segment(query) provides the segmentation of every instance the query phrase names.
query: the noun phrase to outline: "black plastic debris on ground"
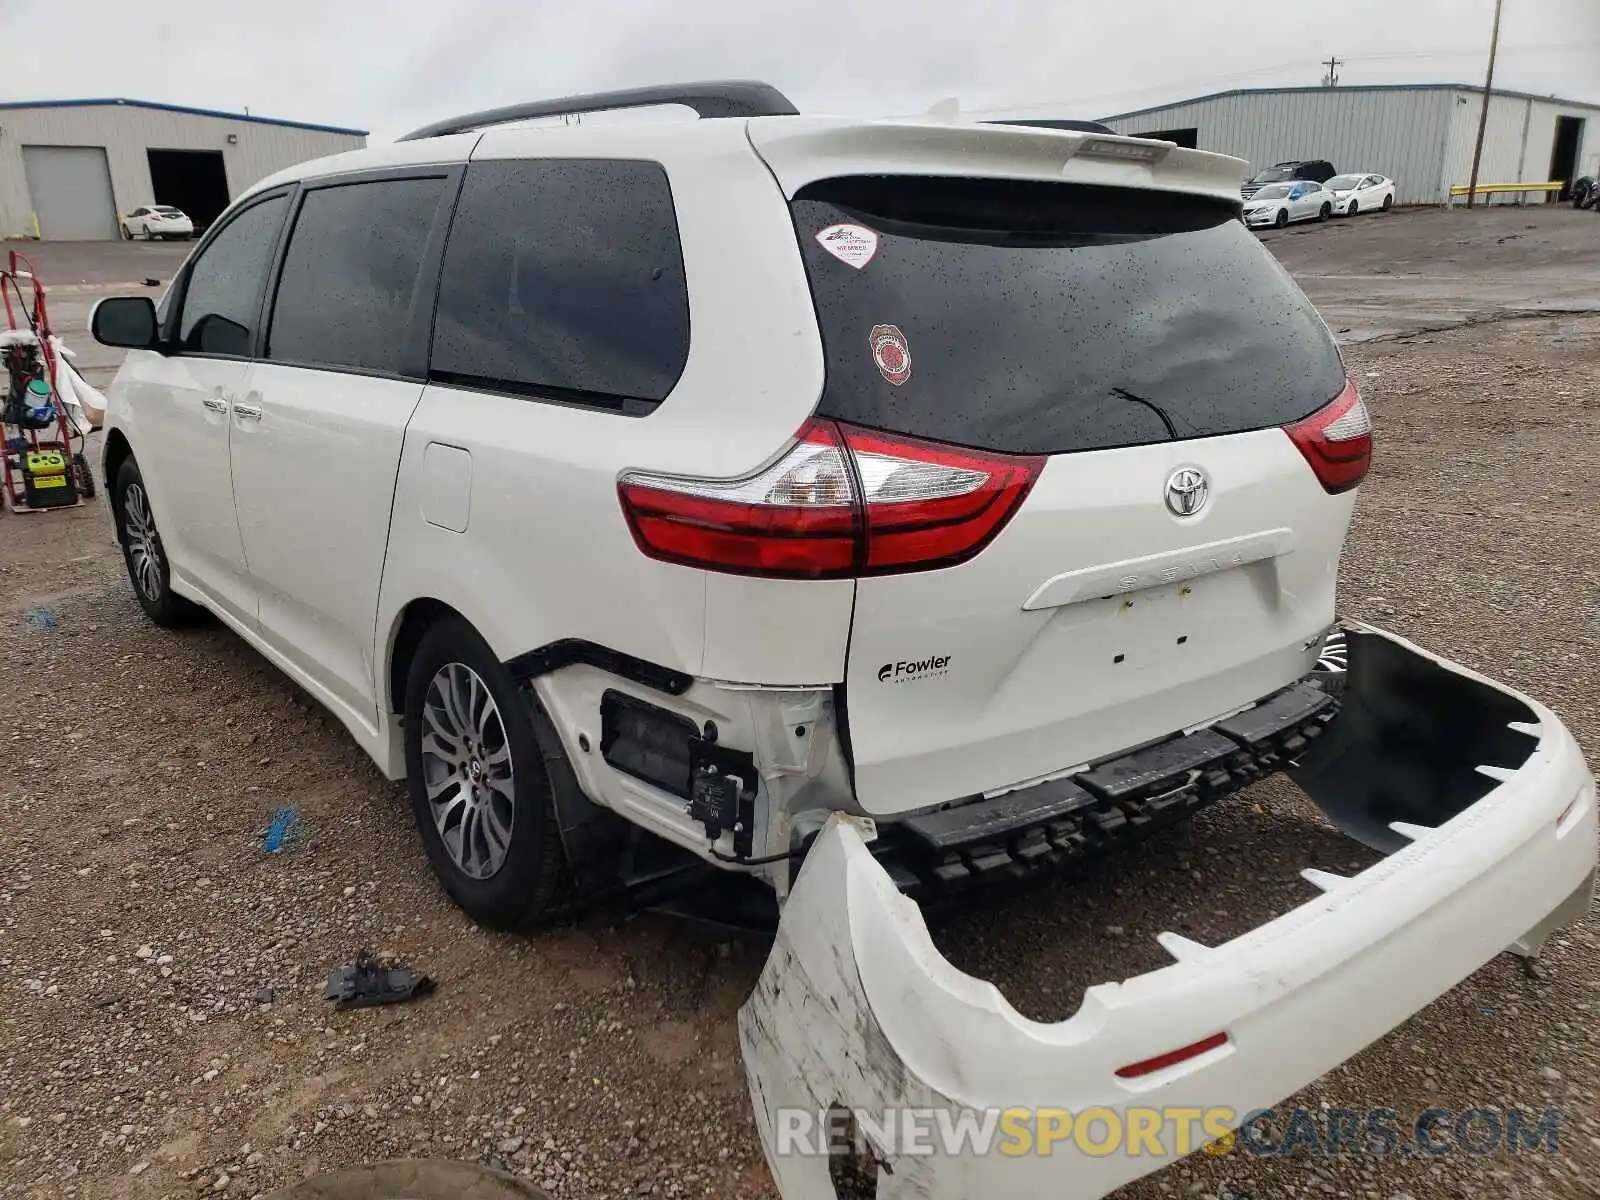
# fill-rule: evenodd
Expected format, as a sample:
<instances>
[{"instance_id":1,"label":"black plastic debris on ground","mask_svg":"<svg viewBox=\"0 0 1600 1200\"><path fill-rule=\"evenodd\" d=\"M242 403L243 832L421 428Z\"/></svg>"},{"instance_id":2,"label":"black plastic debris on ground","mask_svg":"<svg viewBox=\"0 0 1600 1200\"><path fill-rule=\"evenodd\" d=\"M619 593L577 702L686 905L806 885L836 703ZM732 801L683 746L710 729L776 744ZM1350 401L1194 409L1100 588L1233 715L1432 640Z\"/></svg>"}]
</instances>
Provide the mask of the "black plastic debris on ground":
<instances>
[{"instance_id":1,"label":"black plastic debris on ground","mask_svg":"<svg viewBox=\"0 0 1600 1200\"><path fill-rule=\"evenodd\" d=\"M347 1011L358 1008L405 1002L427 994L434 986L429 978L400 964L385 962L364 951L353 963L335 969L330 975L324 997L334 1002L336 1011Z\"/></svg>"}]
</instances>

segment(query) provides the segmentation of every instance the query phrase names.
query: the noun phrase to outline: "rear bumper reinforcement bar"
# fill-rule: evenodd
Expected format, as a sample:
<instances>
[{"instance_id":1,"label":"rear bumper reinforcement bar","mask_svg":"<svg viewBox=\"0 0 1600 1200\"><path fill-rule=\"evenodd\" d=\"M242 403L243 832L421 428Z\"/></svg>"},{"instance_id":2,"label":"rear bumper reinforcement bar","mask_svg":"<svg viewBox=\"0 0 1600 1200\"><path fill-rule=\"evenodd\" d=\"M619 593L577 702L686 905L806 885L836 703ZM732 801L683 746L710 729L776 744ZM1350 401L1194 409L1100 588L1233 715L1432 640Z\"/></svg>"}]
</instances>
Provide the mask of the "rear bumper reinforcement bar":
<instances>
[{"instance_id":1,"label":"rear bumper reinforcement bar","mask_svg":"<svg viewBox=\"0 0 1600 1200\"><path fill-rule=\"evenodd\" d=\"M923 900L996 873L1017 875L1141 838L1196 811L1293 762L1323 735L1339 711L1339 701L1313 683L1302 681L1217 725L1140 748L1079 774L921 814L881 830L874 852L900 889Z\"/></svg>"}]
</instances>

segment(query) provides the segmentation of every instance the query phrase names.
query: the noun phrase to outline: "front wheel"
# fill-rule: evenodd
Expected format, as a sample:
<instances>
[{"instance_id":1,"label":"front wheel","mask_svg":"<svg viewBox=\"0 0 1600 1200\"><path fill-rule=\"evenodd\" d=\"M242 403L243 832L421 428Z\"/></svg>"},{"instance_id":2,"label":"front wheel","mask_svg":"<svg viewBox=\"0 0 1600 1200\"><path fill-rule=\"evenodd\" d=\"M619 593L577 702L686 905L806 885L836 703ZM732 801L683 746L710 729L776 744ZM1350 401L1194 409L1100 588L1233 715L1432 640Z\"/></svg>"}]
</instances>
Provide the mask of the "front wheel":
<instances>
[{"instance_id":1,"label":"front wheel","mask_svg":"<svg viewBox=\"0 0 1600 1200\"><path fill-rule=\"evenodd\" d=\"M1347 215L1352 217L1359 212L1359 204L1352 199L1347 210Z\"/></svg>"},{"instance_id":2,"label":"front wheel","mask_svg":"<svg viewBox=\"0 0 1600 1200\"><path fill-rule=\"evenodd\" d=\"M131 229L126 222L120 224L120 232L123 240L133 240L133 234Z\"/></svg>"},{"instance_id":3,"label":"front wheel","mask_svg":"<svg viewBox=\"0 0 1600 1200\"><path fill-rule=\"evenodd\" d=\"M1331 217L1332 211L1332 206L1328 203L1324 203L1319 210L1318 221L1326 221Z\"/></svg>"},{"instance_id":4,"label":"front wheel","mask_svg":"<svg viewBox=\"0 0 1600 1200\"><path fill-rule=\"evenodd\" d=\"M1274 224L1276 228L1281 229L1285 227L1289 222L1288 214L1286 209L1280 209L1277 214L1274 220Z\"/></svg>"},{"instance_id":5,"label":"front wheel","mask_svg":"<svg viewBox=\"0 0 1600 1200\"><path fill-rule=\"evenodd\" d=\"M415 819L433 869L452 900L477 922L499 928L526 927L549 915L566 891L567 866L554 809L551 779L535 733L528 700L479 634L460 617L442 617L425 634L409 667L404 708L404 729L408 784Z\"/></svg>"},{"instance_id":6,"label":"front wheel","mask_svg":"<svg viewBox=\"0 0 1600 1200\"><path fill-rule=\"evenodd\" d=\"M127 572L139 603L151 620L164 628L178 628L192 623L199 611L195 605L172 591L169 565L155 521L144 481L135 460L130 457L119 468L113 490L116 527L123 550Z\"/></svg>"}]
</instances>

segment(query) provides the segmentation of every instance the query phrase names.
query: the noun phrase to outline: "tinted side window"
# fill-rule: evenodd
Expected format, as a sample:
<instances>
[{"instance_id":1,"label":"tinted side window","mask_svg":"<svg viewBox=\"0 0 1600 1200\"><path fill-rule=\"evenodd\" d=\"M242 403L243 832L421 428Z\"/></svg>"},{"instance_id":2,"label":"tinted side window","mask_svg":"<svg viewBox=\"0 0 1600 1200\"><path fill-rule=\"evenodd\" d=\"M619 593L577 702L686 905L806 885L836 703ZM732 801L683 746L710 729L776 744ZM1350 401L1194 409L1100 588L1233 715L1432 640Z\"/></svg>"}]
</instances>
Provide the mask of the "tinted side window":
<instances>
[{"instance_id":1,"label":"tinted side window","mask_svg":"<svg viewBox=\"0 0 1600 1200\"><path fill-rule=\"evenodd\" d=\"M637 161L539 160L475 163L469 166L444 257L430 369L431 377L444 382L644 412L666 397L683 371L689 348L688 298L676 219L667 175L658 164Z\"/></svg>"},{"instance_id":2,"label":"tinted side window","mask_svg":"<svg viewBox=\"0 0 1600 1200\"><path fill-rule=\"evenodd\" d=\"M307 192L290 236L269 327L266 357L277 361L385 372L398 371L415 323L419 271L436 212L446 189L446 179L440 177L378 181L321 188Z\"/></svg>"},{"instance_id":3,"label":"tinted side window","mask_svg":"<svg viewBox=\"0 0 1600 1200\"><path fill-rule=\"evenodd\" d=\"M180 322L180 343L183 350L215 354L248 355L258 316L261 292L286 209L286 199L279 195L252 206L235 217L200 254L190 270Z\"/></svg>"}]
</instances>

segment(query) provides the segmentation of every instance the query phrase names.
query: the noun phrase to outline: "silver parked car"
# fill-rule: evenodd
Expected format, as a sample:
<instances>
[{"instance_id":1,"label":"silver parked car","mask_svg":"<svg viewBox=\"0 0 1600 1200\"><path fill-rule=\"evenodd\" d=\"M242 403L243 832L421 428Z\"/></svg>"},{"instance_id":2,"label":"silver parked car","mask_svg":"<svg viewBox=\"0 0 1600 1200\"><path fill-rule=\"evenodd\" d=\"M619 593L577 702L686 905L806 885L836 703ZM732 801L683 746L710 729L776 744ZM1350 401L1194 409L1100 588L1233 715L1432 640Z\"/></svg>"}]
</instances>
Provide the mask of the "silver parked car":
<instances>
[{"instance_id":1,"label":"silver parked car","mask_svg":"<svg viewBox=\"0 0 1600 1200\"><path fill-rule=\"evenodd\" d=\"M1326 220L1333 212L1333 198L1318 182L1306 180L1300 180L1288 183L1270 184L1259 189L1243 206L1243 220L1252 228L1275 226L1280 228L1294 221L1307 220Z\"/></svg>"}]
</instances>

